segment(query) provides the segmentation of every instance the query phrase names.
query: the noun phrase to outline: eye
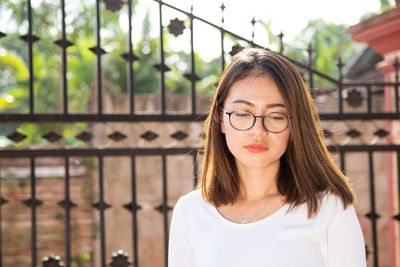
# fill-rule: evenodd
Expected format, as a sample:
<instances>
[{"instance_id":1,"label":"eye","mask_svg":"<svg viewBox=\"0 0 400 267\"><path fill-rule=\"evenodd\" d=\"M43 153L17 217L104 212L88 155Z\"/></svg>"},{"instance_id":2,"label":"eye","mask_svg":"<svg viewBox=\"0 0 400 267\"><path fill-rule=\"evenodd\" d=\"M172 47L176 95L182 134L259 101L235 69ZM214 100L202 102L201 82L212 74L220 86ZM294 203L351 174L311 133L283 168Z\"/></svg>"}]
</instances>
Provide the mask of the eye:
<instances>
[{"instance_id":1,"label":"eye","mask_svg":"<svg viewBox=\"0 0 400 267\"><path fill-rule=\"evenodd\" d=\"M279 121L287 119L286 118L286 116L282 114L278 113L272 113L272 115L271 113L269 117L271 117L269 118L275 121Z\"/></svg>"},{"instance_id":2,"label":"eye","mask_svg":"<svg viewBox=\"0 0 400 267\"><path fill-rule=\"evenodd\" d=\"M233 114L234 116L243 118L248 117L252 116L251 115L249 112L245 111L234 111Z\"/></svg>"}]
</instances>

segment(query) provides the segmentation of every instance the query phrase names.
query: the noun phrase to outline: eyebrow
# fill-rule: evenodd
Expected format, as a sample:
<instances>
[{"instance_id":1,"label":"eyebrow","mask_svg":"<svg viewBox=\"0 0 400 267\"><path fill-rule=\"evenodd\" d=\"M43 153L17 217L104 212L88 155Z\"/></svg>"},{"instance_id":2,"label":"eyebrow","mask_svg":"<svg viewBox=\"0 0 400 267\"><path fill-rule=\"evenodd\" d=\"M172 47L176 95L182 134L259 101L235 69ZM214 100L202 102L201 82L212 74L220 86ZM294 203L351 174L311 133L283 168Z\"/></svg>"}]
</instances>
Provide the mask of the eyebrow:
<instances>
[{"instance_id":1,"label":"eyebrow","mask_svg":"<svg viewBox=\"0 0 400 267\"><path fill-rule=\"evenodd\" d=\"M243 100L240 99L233 101L232 104L238 103L247 105L252 107L256 104L250 102L246 100ZM268 108L281 107L285 108L285 105L281 103L269 103L271 104L267 104L266 107Z\"/></svg>"}]
</instances>

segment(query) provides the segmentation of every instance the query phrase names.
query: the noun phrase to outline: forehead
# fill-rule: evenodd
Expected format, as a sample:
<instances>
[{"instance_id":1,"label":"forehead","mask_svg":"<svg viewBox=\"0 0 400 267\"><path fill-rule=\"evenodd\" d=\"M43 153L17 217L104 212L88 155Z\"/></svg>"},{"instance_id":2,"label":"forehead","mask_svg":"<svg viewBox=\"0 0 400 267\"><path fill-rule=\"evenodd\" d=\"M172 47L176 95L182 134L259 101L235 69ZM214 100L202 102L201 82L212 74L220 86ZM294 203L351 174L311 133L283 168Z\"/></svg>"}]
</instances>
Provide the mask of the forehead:
<instances>
[{"instance_id":1,"label":"forehead","mask_svg":"<svg viewBox=\"0 0 400 267\"><path fill-rule=\"evenodd\" d=\"M280 91L273 79L266 75L253 75L241 80L235 82L230 88L228 92L227 97L225 100L225 104L233 104L237 100L245 100L255 104L259 104L264 105L274 103L279 103L284 104L284 100L281 95Z\"/></svg>"}]
</instances>

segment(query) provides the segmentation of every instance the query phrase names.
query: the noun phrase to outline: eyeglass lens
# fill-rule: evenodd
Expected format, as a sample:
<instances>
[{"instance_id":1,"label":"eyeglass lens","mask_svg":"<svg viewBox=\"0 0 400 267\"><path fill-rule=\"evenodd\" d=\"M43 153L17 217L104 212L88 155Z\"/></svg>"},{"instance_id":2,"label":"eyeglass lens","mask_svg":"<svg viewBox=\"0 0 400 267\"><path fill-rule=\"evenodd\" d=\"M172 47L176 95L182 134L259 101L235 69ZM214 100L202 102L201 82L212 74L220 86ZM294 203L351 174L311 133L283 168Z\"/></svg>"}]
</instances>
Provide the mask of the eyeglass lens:
<instances>
[{"instance_id":1,"label":"eyeglass lens","mask_svg":"<svg viewBox=\"0 0 400 267\"><path fill-rule=\"evenodd\" d=\"M286 115L278 112L272 112L263 117L263 122L264 126L268 131L277 133L282 131L286 129L288 125L288 119ZM251 128L255 124L256 118L251 112L245 111L234 111L230 113L230 122L233 127L238 130L247 130Z\"/></svg>"}]
</instances>

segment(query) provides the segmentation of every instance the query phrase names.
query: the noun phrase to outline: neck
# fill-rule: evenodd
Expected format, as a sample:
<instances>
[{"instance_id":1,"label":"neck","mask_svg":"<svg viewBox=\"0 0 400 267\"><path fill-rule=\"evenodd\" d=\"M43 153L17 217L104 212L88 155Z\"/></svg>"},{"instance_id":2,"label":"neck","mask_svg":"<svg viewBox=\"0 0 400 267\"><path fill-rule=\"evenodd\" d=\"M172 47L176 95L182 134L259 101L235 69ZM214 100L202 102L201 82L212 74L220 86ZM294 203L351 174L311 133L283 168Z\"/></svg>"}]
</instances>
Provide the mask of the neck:
<instances>
[{"instance_id":1,"label":"neck","mask_svg":"<svg viewBox=\"0 0 400 267\"><path fill-rule=\"evenodd\" d=\"M241 182L241 187L239 195L237 201L242 202L256 202L264 200L267 198L279 195L279 192L277 186L277 180L279 168L279 161L278 163L267 167L268 168L250 168L237 163L238 172Z\"/></svg>"}]
</instances>

